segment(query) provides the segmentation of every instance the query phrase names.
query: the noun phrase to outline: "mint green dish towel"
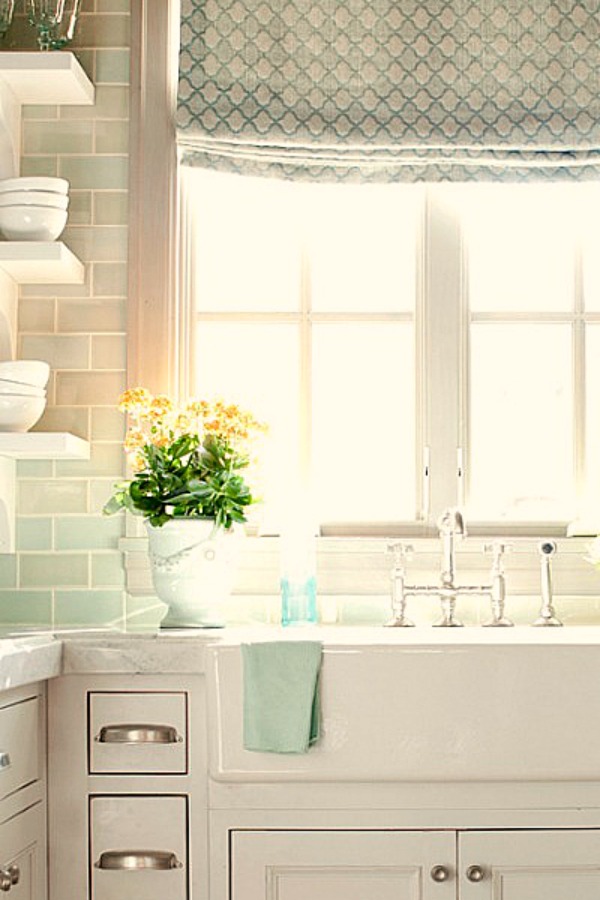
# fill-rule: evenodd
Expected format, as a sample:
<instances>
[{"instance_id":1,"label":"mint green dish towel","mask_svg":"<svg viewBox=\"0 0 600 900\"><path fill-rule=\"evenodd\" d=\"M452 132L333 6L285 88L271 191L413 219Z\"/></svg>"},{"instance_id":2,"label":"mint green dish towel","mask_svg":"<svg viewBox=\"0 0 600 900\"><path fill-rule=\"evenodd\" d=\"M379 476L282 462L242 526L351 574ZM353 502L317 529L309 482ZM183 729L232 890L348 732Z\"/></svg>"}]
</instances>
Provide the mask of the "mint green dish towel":
<instances>
[{"instance_id":1,"label":"mint green dish towel","mask_svg":"<svg viewBox=\"0 0 600 900\"><path fill-rule=\"evenodd\" d=\"M284 753L304 753L319 737L320 712L319 705L319 678L323 645L319 642L295 640L242 644L244 716L244 748L253 751Z\"/></svg>"}]
</instances>

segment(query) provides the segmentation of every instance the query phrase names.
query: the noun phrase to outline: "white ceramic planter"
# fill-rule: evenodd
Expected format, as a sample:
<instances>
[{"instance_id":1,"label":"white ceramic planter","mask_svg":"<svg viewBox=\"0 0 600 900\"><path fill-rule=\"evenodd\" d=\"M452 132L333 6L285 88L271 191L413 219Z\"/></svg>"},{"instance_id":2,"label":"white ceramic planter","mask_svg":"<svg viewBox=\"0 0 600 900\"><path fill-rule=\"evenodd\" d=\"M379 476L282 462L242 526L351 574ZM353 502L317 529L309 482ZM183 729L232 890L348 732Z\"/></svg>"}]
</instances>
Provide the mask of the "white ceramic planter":
<instances>
[{"instance_id":1,"label":"white ceramic planter","mask_svg":"<svg viewBox=\"0 0 600 900\"><path fill-rule=\"evenodd\" d=\"M227 531L216 527L214 520L206 519L171 520L159 528L145 522L149 540L149 551L154 588L159 599L169 607L161 623L162 628L221 627L225 624L223 606L231 592L236 572L242 532L234 529Z\"/></svg>"}]
</instances>

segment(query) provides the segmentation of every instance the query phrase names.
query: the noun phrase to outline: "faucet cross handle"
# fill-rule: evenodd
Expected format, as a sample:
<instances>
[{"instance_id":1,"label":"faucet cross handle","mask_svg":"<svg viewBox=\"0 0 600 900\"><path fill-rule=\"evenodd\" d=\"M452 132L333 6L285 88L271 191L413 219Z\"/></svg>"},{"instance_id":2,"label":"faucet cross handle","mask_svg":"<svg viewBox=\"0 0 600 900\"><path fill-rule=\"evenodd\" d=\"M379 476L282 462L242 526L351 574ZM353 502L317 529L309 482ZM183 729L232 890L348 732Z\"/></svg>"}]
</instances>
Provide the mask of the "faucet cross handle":
<instances>
[{"instance_id":1,"label":"faucet cross handle","mask_svg":"<svg viewBox=\"0 0 600 900\"><path fill-rule=\"evenodd\" d=\"M405 560L413 554L413 546L402 541L388 543L387 552L393 554L394 563L391 575L391 595L392 619L385 624L389 627L411 627L415 624L406 617L406 596L405 573Z\"/></svg>"}]
</instances>

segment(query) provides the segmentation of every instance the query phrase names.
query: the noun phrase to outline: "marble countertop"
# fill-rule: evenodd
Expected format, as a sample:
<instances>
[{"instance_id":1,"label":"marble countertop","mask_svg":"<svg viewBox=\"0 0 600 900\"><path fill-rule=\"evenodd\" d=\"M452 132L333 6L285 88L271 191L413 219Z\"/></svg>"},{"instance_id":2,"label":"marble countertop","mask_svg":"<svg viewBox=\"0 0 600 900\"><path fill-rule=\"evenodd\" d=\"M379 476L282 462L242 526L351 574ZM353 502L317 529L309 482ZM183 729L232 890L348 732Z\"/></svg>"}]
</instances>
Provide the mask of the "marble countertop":
<instances>
[{"instance_id":1,"label":"marble countertop","mask_svg":"<svg viewBox=\"0 0 600 900\"><path fill-rule=\"evenodd\" d=\"M437 648L475 646L539 646L600 645L600 626L582 626L559 628L518 627L509 629L464 628L460 629L437 629L433 628L387 629L380 627L355 627L319 626L296 629L262 625L250 628L228 628L221 630L120 631L75 629L50 631L0 631L0 691L65 674L89 673L120 674L203 674L206 666L207 649L216 645L225 647L238 646L244 642L271 640L321 640L325 647L363 648L367 646L376 647Z\"/></svg>"}]
</instances>

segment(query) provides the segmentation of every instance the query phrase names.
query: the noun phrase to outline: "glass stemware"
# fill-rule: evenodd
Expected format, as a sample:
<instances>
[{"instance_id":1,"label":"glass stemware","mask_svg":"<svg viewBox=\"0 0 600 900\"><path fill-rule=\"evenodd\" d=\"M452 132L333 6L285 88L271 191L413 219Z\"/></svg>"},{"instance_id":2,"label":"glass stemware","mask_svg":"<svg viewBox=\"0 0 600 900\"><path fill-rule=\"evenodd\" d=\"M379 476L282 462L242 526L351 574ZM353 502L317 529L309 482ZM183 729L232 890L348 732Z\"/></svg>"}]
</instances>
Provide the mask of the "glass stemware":
<instances>
[{"instance_id":1,"label":"glass stemware","mask_svg":"<svg viewBox=\"0 0 600 900\"><path fill-rule=\"evenodd\" d=\"M60 49L70 42L73 38L81 6L82 0L27 0L28 21L37 31L37 40L39 49L43 51Z\"/></svg>"}]
</instances>

